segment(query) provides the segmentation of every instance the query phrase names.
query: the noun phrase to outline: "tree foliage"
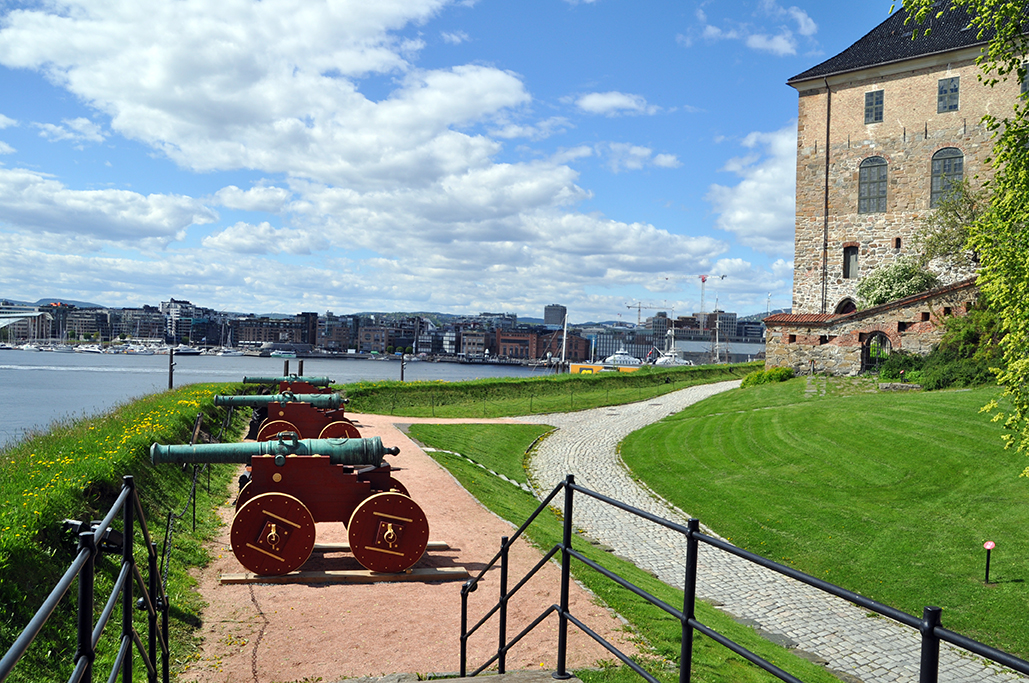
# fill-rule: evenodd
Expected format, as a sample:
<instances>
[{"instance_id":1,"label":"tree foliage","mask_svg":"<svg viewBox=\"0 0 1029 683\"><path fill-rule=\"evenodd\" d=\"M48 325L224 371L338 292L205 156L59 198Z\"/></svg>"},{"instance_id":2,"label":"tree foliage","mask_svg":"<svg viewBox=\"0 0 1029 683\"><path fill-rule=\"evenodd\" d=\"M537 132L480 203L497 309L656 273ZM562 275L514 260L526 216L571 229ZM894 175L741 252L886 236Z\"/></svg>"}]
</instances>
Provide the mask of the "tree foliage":
<instances>
[{"instance_id":1,"label":"tree foliage","mask_svg":"<svg viewBox=\"0 0 1029 683\"><path fill-rule=\"evenodd\" d=\"M893 262L877 269L860 281L857 290L860 307L865 308L875 306L916 294L934 288L938 283L938 278L912 257L901 257Z\"/></svg>"},{"instance_id":2,"label":"tree foliage","mask_svg":"<svg viewBox=\"0 0 1029 683\"><path fill-rule=\"evenodd\" d=\"M999 316L1004 336L1001 342L1005 366L997 370L997 380L1011 404L1011 411L1001 411L995 401L983 408L1012 431L1005 435L1006 443L1023 451L1029 449L1029 304L1029 175L1029 100L1025 96L1017 98L1007 116L987 116L984 121L995 134L992 162L997 172L986 186L990 194L990 205L970 227L968 244L980 257L979 288L987 303ZM903 0L904 8L919 26L912 35L916 39L928 29L926 21L949 11L964 11L971 19L971 26L988 45L979 59L981 81L990 86L1008 78L1024 79L1026 75L1025 56L1029 51L1029 39L1024 31L1029 0L952 0L942 3L931 0ZM1029 467L1022 475L1029 476Z\"/></svg>"},{"instance_id":3,"label":"tree foliage","mask_svg":"<svg viewBox=\"0 0 1029 683\"><path fill-rule=\"evenodd\" d=\"M977 268L979 263L979 255L969 247L970 228L983 214L988 204L988 194L985 190L973 188L965 178L961 183L955 185L947 195L939 201L935 209L926 215L914 237L914 245L919 254L919 263L924 266L937 259L949 266L959 268Z\"/></svg>"}]
</instances>

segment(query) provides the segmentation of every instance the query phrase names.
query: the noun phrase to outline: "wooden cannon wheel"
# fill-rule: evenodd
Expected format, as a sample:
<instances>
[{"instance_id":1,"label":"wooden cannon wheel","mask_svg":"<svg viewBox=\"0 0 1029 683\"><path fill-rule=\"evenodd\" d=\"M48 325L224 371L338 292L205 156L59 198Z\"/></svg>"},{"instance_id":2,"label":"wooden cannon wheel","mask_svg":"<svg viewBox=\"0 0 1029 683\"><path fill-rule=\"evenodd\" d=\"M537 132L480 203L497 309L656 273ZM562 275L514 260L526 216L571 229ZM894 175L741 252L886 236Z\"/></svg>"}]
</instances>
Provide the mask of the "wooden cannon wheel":
<instances>
[{"instance_id":1,"label":"wooden cannon wheel","mask_svg":"<svg viewBox=\"0 0 1029 683\"><path fill-rule=\"evenodd\" d=\"M362 502L354 511L347 526L351 551L362 566L374 572L385 573L396 573L406 571L421 558L428 544L429 526L423 511L409 496L394 492L384 492L373 495Z\"/></svg>"},{"instance_id":2,"label":"wooden cannon wheel","mask_svg":"<svg viewBox=\"0 0 1029 683\"><path fill-rule=\"evenodd\" d=\"M311 555L315 540L315 521L307 507L297 498L283 493L269 492L253 497L240 508L233 519L230 532L231 546L236 557L245 568L257 575L271 576L287 574L303 565Z\"/></svg>"},{"instance_id":3,"label":"wooden cannon wheel","mask_svg":"<svg viewBox=\"0 0 1029 683\"><path fill-rule=\"evenodd\" d=\"M323 428L318 436L319 439L336 438L361 438L360 433L355 425L348 420L337 420L330 423Z\"/></svg>"},{"instance_id":4,"label":"wooden cannon wheel","mask_svg":"<svg viewBox=\"0 0 1029 683\"><path fill-rule=\"evenodd\" d=\"M268 441L273 439L281 432L291 432L295 433L302 438L299 431L295 425L289 421L275 419L277 420L266 420L261 426L258 432L256 441Z\"/></svg>"},{"instance_id":5,"label":"wooden cannon wheel","mask_svg":"<svg viewBox=\"0 0 1029 683\"><path fill-rule=\"evenodd\" d=\"M393 477L390 477L390 491L402 494L406 496L410 497L410 494L404 485L400 481Z\"/></svg>"},{"instance_id":6,"label":"wooden cannon wheel","mask_svg":"<svg viewBox=\"0 0 1029 683\"><path fill-rule=\"evenodd\" d=\"M249 482L244 485L237 496L234 507L237 512L257 494L256 488L252 486L252 482Z\"/></svg>"}]
</instances>

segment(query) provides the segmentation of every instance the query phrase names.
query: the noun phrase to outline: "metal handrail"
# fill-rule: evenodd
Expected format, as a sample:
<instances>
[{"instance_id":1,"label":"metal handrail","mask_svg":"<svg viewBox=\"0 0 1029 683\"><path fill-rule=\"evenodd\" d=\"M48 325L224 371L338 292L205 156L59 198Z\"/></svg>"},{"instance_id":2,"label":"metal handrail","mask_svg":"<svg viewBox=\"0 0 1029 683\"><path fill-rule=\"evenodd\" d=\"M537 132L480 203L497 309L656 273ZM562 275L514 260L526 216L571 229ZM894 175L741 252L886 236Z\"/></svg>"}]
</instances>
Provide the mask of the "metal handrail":
<instances>
[{"instance_id":1,"label":"metal handrail","mask_svg":"<svg viewBox=\"0 0 1029 683\"><path fill-rule=\"evenodd\" d=\"M693 632L699 632L782 680L791 683L804 682L696 619L695 613L699 544L703 543L847 601L919 631L922 639L918 683L937 683L939 675L939 648L942 641L1023 674L1029 674L1029 662L944 628L940 624L942 609L928 605L919 618L735 546L721 539L700 532L700 520L692 519L684 526L575 484L573 475L569 474L547 497L511 538L502 538L501 549L479 574L462 586L460 676L466 676L467 640L496 613L506 615L507 603L516 590L547 561L561 550L561 576L560 605L551 605L513 640L506 640L506 617L501 617L498 651L488 661L469 675L475 676L496 661L500 672L504 673L504 657L514 644L554 611L559 615L556 680L571 678L566 666L568 622L572 623L650 683L659 682L618 648L590 629L570 612L568 598L571 559L575 559L676 618L683 625L679 669L679 683L689 683L691 677ZM572 547L574 493L580 493L683 535L687 542L683 609L677 609L581 554ZM467 628L468 597L484 574L506 556L511 545L562 490L566 491L563 518L563 537L512 591L507 591L506 560L502 565L500 600L473 628Z\"/></svg>"},{"instance_id":2,"label":"metal handrail","mask_svg":"<svg viewBox=\"0 0 1029 683\"><path fill-rule=\"evenodd\" d=\"M133 643L147 671L147 681L156 683L160 674L163 683L169 683L168 602L158 571L156 546L151 539L132 476L124 476L122 489L108 513L94 530L80 532L78 538L79 549L71 564L22 632L0 660L0 683L6 680L69 590L73 581L79 578L78 591L77 647L74 657L75 666L68 683L93 680L93 666L99 641L120 597L122 605L122 620L118 654L108 680L115 681L120 670L123 682L133 680L131 648ZM111 593L99 618L93 624L95 565L99 545L111 529L111 525L119 512L123 515L124 523L121 552L122 564ZM138 526L147 552L148 581L144 581L136 563L133 551L133 539ZM146 647L133 625L133 613L137 608L148 612L148 641ZM139 603L134 600L134 585L139 588ZM159 672L157 660L158 646L162 654ZM157 616L161 615L161 627L157 626Z\"/></svg>"}]
</instances>

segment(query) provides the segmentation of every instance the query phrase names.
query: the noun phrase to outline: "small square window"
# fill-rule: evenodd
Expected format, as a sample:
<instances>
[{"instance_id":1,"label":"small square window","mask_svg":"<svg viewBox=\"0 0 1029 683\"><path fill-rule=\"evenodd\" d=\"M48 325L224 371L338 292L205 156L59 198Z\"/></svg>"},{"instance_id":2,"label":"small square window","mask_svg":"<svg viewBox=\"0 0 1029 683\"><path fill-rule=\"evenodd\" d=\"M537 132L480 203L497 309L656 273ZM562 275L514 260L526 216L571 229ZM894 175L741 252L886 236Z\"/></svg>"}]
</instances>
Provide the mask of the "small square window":
<instances>
[{"instance_id":1,"label":"small square window","mask_svg":"<svg viewBox=\"0 0 1029 683\"><path fill-rule=\"evenodd\" d=\"M897 238L894 238L894 249L901 249L902 242L902 238L898 237L895 237Z\"/></svg>"},{"instance_id":2,"label":"small square window","mask_svg":"<svg viewBox=\"0 0 1029 683\"><path fill-rule=\"evenodd\" d=\"M864 123L867 124L882 122L883 118L884 94L883 90L876 91L865 93L865 112Z\"/></svg>"},{"instance_id":3,"label":"small square window","mask_svg":"<svg viewBox=\"0 0 1029 683\"><path fill-rule=\"evenodd\" d=\"M929 322L930 320L930 313L928 312L922 312L921 315L921 321L924 322Z\"/></svg>"},{"instance_id":4,"label":"small square window","mask_svg":"<svg viewBox=\"0 0 1029 683\"><path fill-rule=\"evenodd\" d=\"M938 113L943 113L958 110L959 100L959 77L954 77L938 80Z\"/></svg>"},{"instance_id":5,"label":"small square window","mask_svg":"<svg viewBox=\"0 0 1029 683\"><path fill-rule=\"evenodd\" d=\"M796 343L797 337L795 334L791 334L789 335L788 336L788 343L792 344Z\"/></svg>"}]
</instances>

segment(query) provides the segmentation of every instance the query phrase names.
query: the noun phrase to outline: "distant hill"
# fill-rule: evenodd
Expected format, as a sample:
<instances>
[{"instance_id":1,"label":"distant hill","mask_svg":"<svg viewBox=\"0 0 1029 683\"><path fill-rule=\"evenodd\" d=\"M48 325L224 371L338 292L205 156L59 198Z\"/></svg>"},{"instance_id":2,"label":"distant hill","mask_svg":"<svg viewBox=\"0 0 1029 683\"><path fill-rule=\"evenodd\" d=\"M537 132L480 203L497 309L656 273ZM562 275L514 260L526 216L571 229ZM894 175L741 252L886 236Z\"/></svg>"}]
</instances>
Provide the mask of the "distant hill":
<instances>
[{"instance_id":1,"label":"distant hill","mask_svg":"<svg viewBox=\"0 0 1029 683\"><path fill-rule=\"evenodd\" d=\"M791 313L792 309L788 308L781 309L776 309L772 310L768 313L757 313L744 317L738 318L738 321L744 321L748 322L752 321L759 322L770 315L773 315L781 313Z\"/></svg>"},{"instance_id":2,"label":"distant hill","mask_svg":"<svg viewBox=\"0 0 1029 683\"><path fill-rule=\"evenodd\" d=\"M0 297L0 301L8 302L15 305L38 306L44 306L56 303L61 303L69 305L73 305L78 308L106 308L105 305L76 300L68 299L45 298L32 302Z\"/></svg>"},{"instance_id":3,"label":"distant hill","mask_svg":"<svg viewBox=\"0 0 1029 683\"><path fill-rule=\"evenodd\" d=\"M78 308L107 308L107 306L100 304L76 300L47 298L38 300L32 305L39 306L43 306L52 304L61 303L68 305L72 305Z\"/></svg>"}]
</instances>

